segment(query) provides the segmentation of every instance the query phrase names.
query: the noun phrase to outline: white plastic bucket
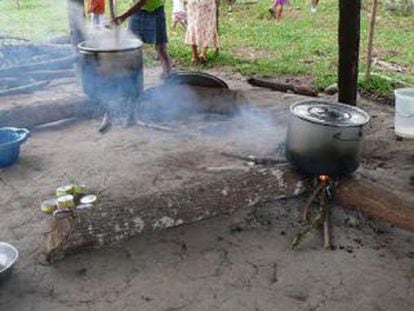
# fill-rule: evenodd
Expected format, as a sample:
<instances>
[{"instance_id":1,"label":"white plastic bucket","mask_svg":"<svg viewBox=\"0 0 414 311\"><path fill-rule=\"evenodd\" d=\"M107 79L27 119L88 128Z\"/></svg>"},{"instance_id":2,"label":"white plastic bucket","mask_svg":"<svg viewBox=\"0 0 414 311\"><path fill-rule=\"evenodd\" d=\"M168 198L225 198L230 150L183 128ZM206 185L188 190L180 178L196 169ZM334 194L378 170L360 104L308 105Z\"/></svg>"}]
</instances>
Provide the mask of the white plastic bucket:
<instances>
[{"instance_id":1,"label":"white plastic bucket","mask_svg":"<svg viewBox=\"0 0 414 311\"><path fill-rule=\"evenodd\" d=\"M414 139L414 88L405 88L401 89L397 89L394 91L395 97L395 121L394 126L396 135L401 137Z\"/></svg>"}]
</instances>

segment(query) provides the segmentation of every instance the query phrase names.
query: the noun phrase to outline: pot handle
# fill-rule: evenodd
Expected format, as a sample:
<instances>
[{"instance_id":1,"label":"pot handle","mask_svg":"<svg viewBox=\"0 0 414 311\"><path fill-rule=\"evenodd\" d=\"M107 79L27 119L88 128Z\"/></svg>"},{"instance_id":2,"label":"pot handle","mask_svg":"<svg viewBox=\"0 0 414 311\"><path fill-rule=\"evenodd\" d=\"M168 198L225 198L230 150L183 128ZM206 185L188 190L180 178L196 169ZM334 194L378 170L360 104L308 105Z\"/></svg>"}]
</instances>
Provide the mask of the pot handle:
<instances>
[{"instance_id":1,"label":"pot handle","mask_svg":"<svg viewBox=\"0 0 414 311\"><path fill-rule=\"evenodd\" d=\"M362 134L362 130L360 127L358 134L358 138L345 138L341 137L342 133L342 132L335 133L333 136L333 138L340 141L349 142L356 142L360 141L361 137L363 136Z\"/></svg>"},{"instance_id":2,"label":"pot handle","mask_svg":"<svg viewBox=\"0 0 414 311\"><path fill-rule=\"evenodd\" d=\"M30 136L30 131L24 128L16 128L15 131L20 137L17 141L18 143L23 144Z\"/></svg>"}]
</instances>

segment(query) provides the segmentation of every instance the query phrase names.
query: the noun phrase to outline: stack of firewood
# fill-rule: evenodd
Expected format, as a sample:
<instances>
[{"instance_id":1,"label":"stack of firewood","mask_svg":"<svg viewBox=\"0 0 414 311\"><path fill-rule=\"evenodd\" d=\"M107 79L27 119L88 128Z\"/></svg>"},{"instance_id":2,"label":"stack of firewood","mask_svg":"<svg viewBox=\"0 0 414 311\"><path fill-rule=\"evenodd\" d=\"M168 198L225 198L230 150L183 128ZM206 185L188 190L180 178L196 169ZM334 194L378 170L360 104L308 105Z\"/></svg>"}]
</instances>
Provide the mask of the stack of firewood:
<instances>
[{"instance_id":1,"label":"stack of firewood","mask_svg":"<svg viewBox=\"0 0 414 311\"><path fill-rule=\"evenodd\" d=\"M5 96L31 92L40 89L49 84L51 80L59 78L70 77L75 76L74 66L76 58L76 54L72 46L68 45L36 44L27 41L11 42L8 40L2 40L5 38L0 36L0 96Z\"/></svg>"}]
</instances>

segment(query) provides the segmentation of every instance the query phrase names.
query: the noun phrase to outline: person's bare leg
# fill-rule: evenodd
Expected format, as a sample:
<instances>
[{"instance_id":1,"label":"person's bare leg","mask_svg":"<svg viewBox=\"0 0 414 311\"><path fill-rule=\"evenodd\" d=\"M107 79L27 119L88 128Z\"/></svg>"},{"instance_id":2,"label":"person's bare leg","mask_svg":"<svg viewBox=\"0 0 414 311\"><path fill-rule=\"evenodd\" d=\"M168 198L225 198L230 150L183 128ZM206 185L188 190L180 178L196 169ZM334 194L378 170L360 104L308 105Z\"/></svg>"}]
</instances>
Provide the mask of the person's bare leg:
<instances>
[{"instance_id":1,"label":"person's bare leg","mask_svg":"<svg viewBox=\"0 0 414 311\"><path fill-rule=\"evenodd\" d=\"M319 2L319 0L311 0L311 5L314 7L318 6Z\"/></svg>"},{"instance_id":2,"label":"person's bare leg","mask_svg":"<svg viewBox=\"0 0 414 311\"><path fill-rule=\"evenodd\" d=\"M198 51L198 47L195 45L191 45L192 55L191 63L194 65L198 63L199 59Z\"/></svg>"},{"instance_id":3,"label":"person's bare leg","mask_svg":"<svg viewBox=\"0 0 414 311\"><path fill-rule=\"evenodd\" d=\"M176 28L176 26L179 21L177 20L175 20L172 25L172 29L175 30Z\"/></svg>"},{"instance_id":4,"label":"person's bare leg","mask_svg":"<svg viewBox=\"0 0 414 311\"><path fill-rule=\"evenodd\" d=\"M207 53L208 47L203 47L202 51L199 56L201 62L203 63L207 63Z\"/></svg>"},{"instance_id":5,"label":"person's bare leg","mask_svg":"<svg viewBox=\"0 0 414 311\"><path fill-rule=\"evenodd\" d=\"M159 59L161 65L163 70L163 74L167 74L170 72L171 68L171 64L166 48L166 44L158 44L160 45L155 45L155 48L157 52Z\"/></svg>"},{"instance_id":6,"label":"person's bare leg","mask_svg":"<svg viewBox=\"0 0 414 311\"><path fill-rule=\"evenodd\" d=\"M314 13L316 12L318 4L319 4L319 0L311 0L311 12Z\"/></svg>"},{"instance_id":7,"label":"person's bare leg","mask_svg":"<svg viewBox=\"0 0 414 311\"><path fill-rule=\"evenodd\" d=\"M275 11L275 18L278 20L280 20L283 12L283 5L278 4L277 6L276 4Z\"/></svg>"}]
</instances>

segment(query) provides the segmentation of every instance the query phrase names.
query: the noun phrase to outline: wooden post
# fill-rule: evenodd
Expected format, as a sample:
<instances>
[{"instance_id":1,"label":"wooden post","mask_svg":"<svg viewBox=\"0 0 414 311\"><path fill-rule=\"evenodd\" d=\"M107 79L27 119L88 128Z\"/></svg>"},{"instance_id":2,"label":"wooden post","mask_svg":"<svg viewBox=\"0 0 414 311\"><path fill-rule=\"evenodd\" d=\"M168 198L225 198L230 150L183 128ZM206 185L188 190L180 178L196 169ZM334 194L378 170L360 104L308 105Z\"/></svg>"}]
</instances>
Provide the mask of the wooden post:
<instances>
[{"instance_id":1,"label":"wooden post","mask_svg":"<svg viewBox=\"0 0 414 311\"><path fill-rule=\"evenodd\" d=\"M85 15L84 0L68 0L68 7L69 23L70 31L71 43L76 47L80 42L85 41L84 29L85 19Z\"/></svg>"},{"instance_id":2,"label":"wooden post","mask_svg":"<svg viewBox=\"0 0 414 311\"><path fill-rule=\"evenodd\" d=\"M374 32L376 16L377 12L378 0L373 0L371 9L371 13L369 21L368 30L368 37L367 58L366 72L365 76L366 80L369 80L370 78L371 73L372 57L373 44Z\"/></svg>"},{"instance_id":3,"label":"wooden post","mask_svg":"<svg viewBox=\"0 0 414 311\"><path fill-rule=\"evenodd\" d=\"M361 0L339 0L339 22L338 37L339 49L338 72L338 101L356 106L357 91L358 71L359 46L360 40L360 20Z\"/></svg>"}]
</instances>

